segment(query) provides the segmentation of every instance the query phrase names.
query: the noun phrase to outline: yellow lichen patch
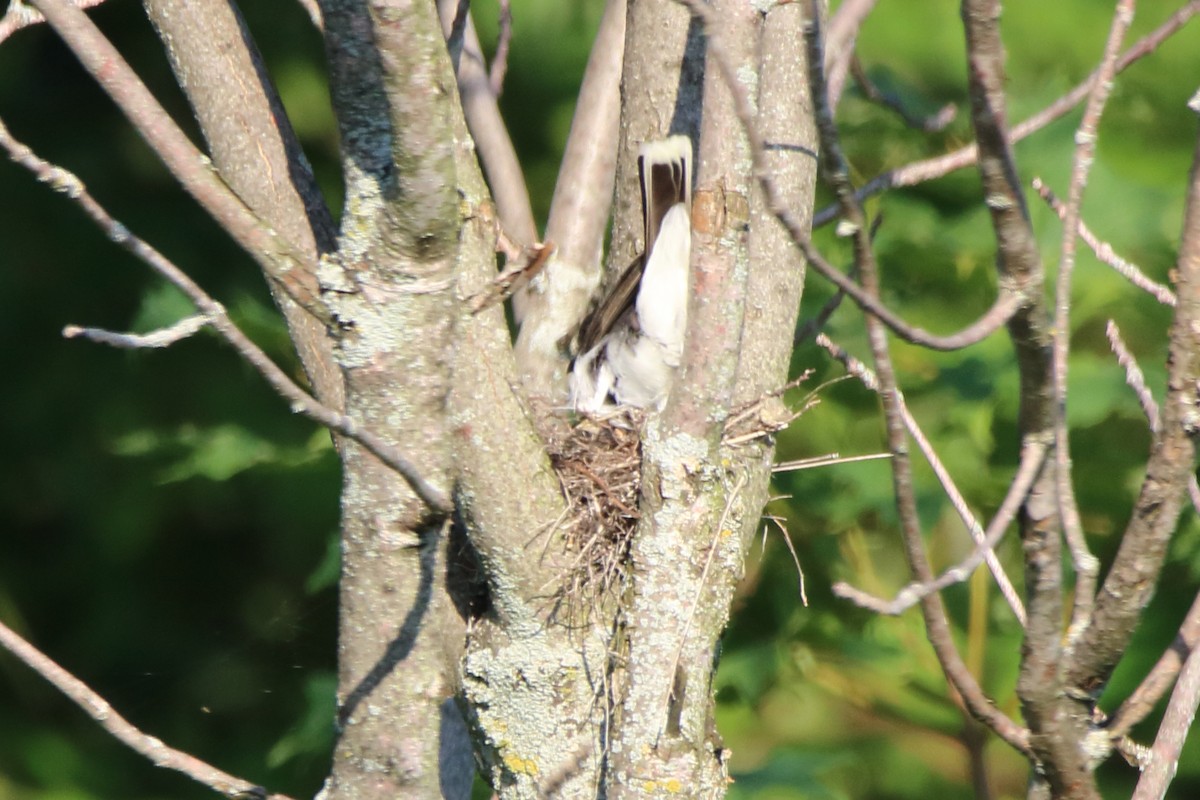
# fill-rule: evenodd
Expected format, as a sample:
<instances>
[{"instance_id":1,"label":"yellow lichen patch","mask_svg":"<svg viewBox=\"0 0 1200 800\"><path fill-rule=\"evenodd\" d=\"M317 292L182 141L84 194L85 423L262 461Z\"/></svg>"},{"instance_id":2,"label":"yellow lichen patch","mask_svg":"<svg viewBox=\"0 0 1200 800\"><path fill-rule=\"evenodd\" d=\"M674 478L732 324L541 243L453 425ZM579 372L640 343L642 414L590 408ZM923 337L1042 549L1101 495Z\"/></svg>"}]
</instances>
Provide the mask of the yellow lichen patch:
<instances>
[{"instance_id":1,"label":"yellow lichen patch","mask_svg":"<svg viewBox=\"0 0 1200 800\"><path fill-rule=\"evenodd\" d=\"M513 754L509 754L504 757L504 762L507 769L513 773L531 776L536 776L540 773L536 762L532 759L525 759Z\"/></svg>"}]
</instances>

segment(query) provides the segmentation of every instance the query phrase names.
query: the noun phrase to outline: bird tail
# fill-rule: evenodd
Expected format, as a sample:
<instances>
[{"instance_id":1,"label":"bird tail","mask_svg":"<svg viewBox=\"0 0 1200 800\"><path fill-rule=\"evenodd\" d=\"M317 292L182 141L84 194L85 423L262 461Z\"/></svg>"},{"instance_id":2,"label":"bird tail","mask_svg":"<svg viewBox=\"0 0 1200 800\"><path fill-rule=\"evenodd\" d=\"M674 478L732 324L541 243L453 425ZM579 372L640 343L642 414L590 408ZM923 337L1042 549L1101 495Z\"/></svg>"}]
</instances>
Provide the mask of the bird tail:
<instances>
[{"instance_id":1,"label":"bird tail","mask_svg":"<svg viewBox=\"0 0 1200 800\"><path fill-rule=\"evenodd\" d=\"M645 236L645 260L648 261L667 212L674 206L681 203L690 210L692 171L692 142L686 135L675 135L665 139L643 144L639 151L638 161L644 214Z\"/></svg>"}]
</instances>

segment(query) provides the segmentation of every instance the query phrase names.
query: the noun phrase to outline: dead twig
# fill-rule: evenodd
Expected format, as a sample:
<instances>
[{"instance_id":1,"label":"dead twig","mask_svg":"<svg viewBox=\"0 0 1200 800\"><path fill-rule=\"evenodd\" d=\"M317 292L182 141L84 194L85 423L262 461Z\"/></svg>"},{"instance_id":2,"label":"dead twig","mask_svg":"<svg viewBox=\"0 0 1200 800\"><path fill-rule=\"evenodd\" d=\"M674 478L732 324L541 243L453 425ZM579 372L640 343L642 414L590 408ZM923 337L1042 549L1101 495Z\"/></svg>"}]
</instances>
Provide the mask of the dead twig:
<instances>
[{"instance_id":1,"label":"dead twig","mask_svg":"<svg viewBox=\"0 0 1200 800\"><path fill-rule=\"evenodd\" d=\"M267 793L263 788L224 772L189 754L170 747L160 740L143 732L123 717L100 695L0 621L0 645L10 652L65 695L115 738L159 767L170 769L181 773L228 797L251 796L271 800L292 800L285 795Z\"/></svg>"},{"instance_id":2,"label":"dead twig","mask_svg":"<svg viewBox=\"0 0 1200 800\"><path fill-rule=\"evenodd\" d=\"M1175 294L1170 288L1151 279L1138 266L1118 256L1109 243L1099 239L1083 221L1078 219L1078 235L1091 248L1098 260L1111 267L1137 287L1152 295L1159 303L1173 307L1176 303ZM1062 221L1066 219L1066 207L1040 177L1035 177L1032 181L1032 187Z\"/></svg>"},{"instance_id":3,"label":"dead twig","mask_svg":"<svg viewBox=\"0 0 1200 800\"><path fill-rule=\"evenodd\" d=\"M45 22L45 17L37 10L31 7L22 0L10 0L9 5L4 15L0 20L0 44L14 33L24 28ZM73 0L75 6L80 9L92 8L101 4L106 0Z\"/></svg>"},{"instance_id":4,"label":"dead twig","mask_svg":"<svg viewBox=\"0 0 1200 800\"><path fill-rule=\"evenodd\" d=\"M870 78L858 57L854 55L850 64L851 73L867 99L890 110L899 116L908 127L929 133L938 132L946 128L956 118L957 110L953 103L947 103L933 115L921 117L910 111L898 97L879 88Z\"/></svg>"},{"instance_id":5,"label":"dead twig","mask_svg":"<svg viewBox=\"0 0 1200 800\"><path fill-rule=\"evenodd\" d=\"M1068 636L1069 642L1087 625L1091 615L1100 561L1088 549L1073 488L1068 425L1066 417L1069 361L1071 290L1082 201L1095 152L1099 123L1112 89L1120 48L1134 15L1134 0L1120 0L1117 4L1109 34L1075 139L1075 146L1067 202L1063 215L1063 233L1056 287L1053 350L1053 387L1056 410L1054 451L1058 512L1076 573L1073 611Z\"/></svg>"},{"instance_id":6,"label":"dead twig","mask_svg":"<svg viewBox=\"0 0 1200 800\"><path fill-rule=\"evenodd\" d=\"M978 157L977 145L973 143L947 154L911 163L876 176L856 191L856 197L860 202L889 189L915 185L942 177L952 172L975 164ZM1038 112L1015 125L1009 133L1010 142L1014 144L1045 127L1068 113L1086 98L1097 78L1098 71L1094 71L1090 76L1071 90ZM1190 0L1153 31L1123 52L1117 62L1117 72L1123 71L1132 64L1152 53L1200 11L1200 0ZM814 215L812 224L814 228L829 224L838 218L838 207L831 204Z\"/></svg>"},{"instance_id":7,"label":"dead twig","mask_svg":"<svg viewBox=\"0 0 1200 800\"><path fill-rule=\"evenodd\" d=\"M253 367L259 372L279 395L288 402L293 410L357 442L401 475L420 498L431 508L441 513L450 513L454 507L450 498L444 490L429 483L398 449L347 416L322 404L303 390L233 323L222 306L217 302L176 265L113 218L90 194L77 176L38 157L30 149L13 138L0 119L0 146L8 152L13 161L28 169L41 181L74 200L111 240L128 251L185 294L200 312L202 317Z\"/></svg>"},{"instance_id":8,"label":"dead twig","mask_svg":"<svg viewBox=\"0 0 1200 800\"><path fill-rule=\"evenodd\" d=\"M65 326L62 332L63 338L81 338L119 348L131 349L152 348L165 348L185 338L192 336L208 324L208 319L202 315L193 315L185 318L171 326L145 334L119 333L97 328L88 328L72 325Z\"/></svg>"}]
</instances>

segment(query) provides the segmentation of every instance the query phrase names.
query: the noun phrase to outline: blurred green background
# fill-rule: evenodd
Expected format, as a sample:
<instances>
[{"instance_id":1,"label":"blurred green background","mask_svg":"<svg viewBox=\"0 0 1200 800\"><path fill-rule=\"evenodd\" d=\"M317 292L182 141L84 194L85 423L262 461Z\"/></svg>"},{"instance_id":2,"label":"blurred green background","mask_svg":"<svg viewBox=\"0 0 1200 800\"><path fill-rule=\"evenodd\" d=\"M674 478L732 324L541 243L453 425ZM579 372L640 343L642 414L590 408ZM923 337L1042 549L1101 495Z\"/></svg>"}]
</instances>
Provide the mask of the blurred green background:
<instances>
[{"instance_id":1,"label":"blurred green background","mask_svg":"<svg viewBox=\"0 0 1200 800\"><path fill-rule=\"evenodd\" d=\"M109 242L69 203L5 160L0 163L0 442L0 617L100 692L143 729L234 774L300 797L314 794L328 768L333 700L338 467L324 433L295 417L229 349L205 334L163 351L130 353L60 338L68 322L144 332L189 313L183 299ZM795 565L773 526L753 553L717 678L719 724L733 753L732 798L972 798L963 716L950 699L916 613L880 619L830 595L837 579L889 596L906 582L886 462L831 466L780 476L770 513L785 520L803 568L808 605L802 606ZM42 156L76 171L114 214L196 277L277 360L296 371L294 356L253 264L192 204L48 29L21 31L0 47L0 117ZM1085 208L1086 222L1153 277L1165 282L1176 246L1196 121L1184 105L1200 79L1200 21L1120 77L1104 122ZM1109 563L1140 479L1148 442L1145 424L1103 337L1106 319L1115 318L1160 396L1168 313L1085 253L1080 256L1074 293L1071 415L1077 491L1093 549ZM968 142L961 23L949 0L881 2L859 38L862 63L872 79L922 114L953 102L960 115L939 135L918 134L850 87L838 115L856 180ZM993 241L974 172L966 171L871 202L887 300L918 325L946 333L975 318L994 297ZM209 798L213 793L130 753L11 656L0 653L0 799ZM994 511L1016 464L1016 377L1008 341L1000 334L962 354L931 354L899 343L893 348L909 403L978 514ZM515 0L512 51L502 104L526 169L537 214L544 219L601 0ZM1059 96L1090 72L1104 44L1112 2L1012 0L1004 5L1011 118L1019 121ZM319 38L297 3L249 0L242 5L335 211L341 190ZM1020 631L989 581L982 576L945 594L966 660L1001 707L1012 715ZM821 402L781 437L780 458L879 452L883 444L876 399L848 380L821 390ZM1112 709L1170 639L1200 581L1200 524L1186 511L1155 603L1104 701ZM139 4L111 0L92 13L178 120L191 123ZM918 467L920 508L935 566L949 566L968 550L962 527L922 462ZM1077 112L1016 147L1024 179L1040 175L1064 194ZM1005 746L988 739L982 751L994 797L1023 797L1026 765ZM828 329L843 346L865 356L860 314L846 305ZM1190 743L1171 797L1200 797L1200 752ZM1049 211L1030 201L1047 264L1057 261L1061 229ZM810 388L842 371L808 343L795 353L794 370L816 369ZM1127 797L1136 774L1116 760L1101 769L1106 797ZM1130 40L1155 27L1178 3L1142 2ZM496 7L477 1L474 12L487 48L496 40ZM802 315L811 317L831 292L810 279ZM845 247L823 230L818 243L838 263L846 263ZM1002 553L1019 583L1015 542L1007 541ZM1154 732L1153 718L1138 733L1145 742Z\"/></svg>"}]
</instances>

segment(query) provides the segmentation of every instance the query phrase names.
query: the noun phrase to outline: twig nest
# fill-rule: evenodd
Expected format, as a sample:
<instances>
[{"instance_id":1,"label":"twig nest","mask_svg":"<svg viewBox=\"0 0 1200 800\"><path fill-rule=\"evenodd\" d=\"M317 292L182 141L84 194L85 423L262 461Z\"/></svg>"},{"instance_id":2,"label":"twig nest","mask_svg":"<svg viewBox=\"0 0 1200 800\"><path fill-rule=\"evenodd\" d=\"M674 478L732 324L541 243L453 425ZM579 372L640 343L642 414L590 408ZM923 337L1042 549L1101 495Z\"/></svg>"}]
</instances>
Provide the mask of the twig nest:
<instances>
[{"instance_id":1,"label":"twig nest","mask_svg":"<svg viewBox=\"0 0 1200 800\"><path fill-rule=\"evenodd\" d=\"M569 508L559 525L566 543L567 558L556 599L573 606L582 602L590 606L618 587L623 574L631 539L637 527L641 463L641 444L638 432L645 414L637 409L622 409L619 413L596 417L583 416L574 427L560 426L544 433L551 463L559 478Z\"/></svg>"}]
</instances>

